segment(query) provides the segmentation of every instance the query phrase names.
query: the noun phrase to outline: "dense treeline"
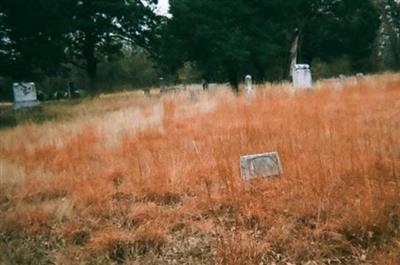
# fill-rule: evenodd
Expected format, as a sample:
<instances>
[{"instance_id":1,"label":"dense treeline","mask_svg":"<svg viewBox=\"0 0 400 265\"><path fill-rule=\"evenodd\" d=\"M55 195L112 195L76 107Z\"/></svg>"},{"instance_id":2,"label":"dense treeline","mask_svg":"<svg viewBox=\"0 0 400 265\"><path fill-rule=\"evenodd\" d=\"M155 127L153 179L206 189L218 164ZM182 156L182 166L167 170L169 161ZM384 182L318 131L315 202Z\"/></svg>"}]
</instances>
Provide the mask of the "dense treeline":
<instances>
[{"instance_id":1,"label":"dense treeline","mask_svg":"<svg viewBox=\"0 0 400 265\"><path fill-rule=\"evenodd\" d=\"M278 0L263 1L253 0L221 0L217 1L207 0L171 0L171 13L173 18L167 26L166 43L166 49L176 49L176 52L162 53L168 55L164 60L167 65L175 58L180 58L175 67L187 60L196 62L199 68L204 74L207 79L221 79L228 78L231 84L237 85L242 76L250 72L259 80L273 80L285 78L288 72L289 51L296 29L300 35L300 62L311 63L316 57L327 61L347 55L355 71L363 71L371 69L368 61L379 24L377 11L371 1L359 0L325 1L313 0L282 1ZM183 56L178 57L174 56L184 50Z\"/></svg>"},{"instance_id":2,"label":"dense treeline","mask_svg":"<svg viewBox=\"0 0 400 265\"><path fill-rule=\"evenodd\" d=\"M96 83L100 64L129 56L125 50L129 49L142 52L148 50L149 44L154 35L154 28L159 24L157 15L153 12L156 6L156 0L143 1L139 0L58 0L4 0L0 2L1 17L1 43L0 74L13 80L31 80L38 81L51 77L71 77L71 72L85 72L85 86L91 93L98 88ZM115 68L120 72L124 69Z\"/></svg>"},{"instance_id":3,"label":"dense treeline","mask_svg":"<svg viewBox=\"0 0 400 265\"><path fill-rule=\"evenodd\" d=\"M167 76L174 81L197 81L201 79L217 82L230 82L235 88L245 74L250 73L259 81L281 80L288 77L289 52L296 36L299 37L299 62L312 64L317 75L324 76L340 73L368 72L387 68L399 70L400 62L399 49L400 29L399 4L394 0L341 0L337 1L305 0L282 1L278 0L170 0L170 18L156 15L157 0L38 0L2 0L0 4L0 72L3 82L0 96L10 95L9 86L4 86L4 81L29 80L39 82L48 90L58 89L71 80L92 93L102 89L125 86L135 87L155 85L160 75Z\"/></svg>"}]
</instances>

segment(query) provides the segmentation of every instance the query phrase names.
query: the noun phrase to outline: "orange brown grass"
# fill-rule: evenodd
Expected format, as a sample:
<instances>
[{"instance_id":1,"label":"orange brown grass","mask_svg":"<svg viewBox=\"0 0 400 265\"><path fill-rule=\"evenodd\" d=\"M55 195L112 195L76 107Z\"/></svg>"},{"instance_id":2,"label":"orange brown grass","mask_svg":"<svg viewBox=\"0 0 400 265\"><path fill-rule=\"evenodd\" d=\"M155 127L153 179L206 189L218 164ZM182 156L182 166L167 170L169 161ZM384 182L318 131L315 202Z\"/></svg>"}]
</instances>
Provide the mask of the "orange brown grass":
<instances>
[{"instance_id":1,"label":"orange brown grass","mask_svg":"<svg viewBox=\"0 0 400 265\"><path fill-rule=\"evenodd\" d=\"M294 93L285 85L259 87L256 98L251 100L224 91L214 94L202 94L195 103L182 94L164 97L159 101L142 99L138 105L116 110L111 119L107 114L97 115L93 122L86 116L68 122L75 130L56 122L40 125L25 125L4 133L0 143L0 230L3 244L14 237L57 238L63 242L49 247L49 257L60 263L72 261L77 264L90 260L138 264L290 264L400 264L400 75L370 76L358 81L350 82L339 89L337 83L325 81L317 84L317 90ZM278 150L285 172L281 177L244 182L241 178L238 163L240 155L257 153ZM112 98L100 101L110 109L113 105ZM12 262L12 256L3 262Z\"/></svg>"}]
</instances>

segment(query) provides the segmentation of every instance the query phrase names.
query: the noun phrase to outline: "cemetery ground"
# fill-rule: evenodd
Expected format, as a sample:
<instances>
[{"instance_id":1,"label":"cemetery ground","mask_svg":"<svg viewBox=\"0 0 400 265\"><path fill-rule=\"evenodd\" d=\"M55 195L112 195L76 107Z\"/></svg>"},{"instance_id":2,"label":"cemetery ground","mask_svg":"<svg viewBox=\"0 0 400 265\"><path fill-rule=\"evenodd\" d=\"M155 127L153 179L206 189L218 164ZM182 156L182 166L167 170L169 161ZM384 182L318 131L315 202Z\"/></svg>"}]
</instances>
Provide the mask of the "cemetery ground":
<instances>
[{"instance_id":1,"label":"cemetery ground","mask_svg":"<svg viewBox=\"0 0 400 265\"><path fill-rule=\"evenodd\" d=\"M347 81L329 80L319 82L312 91L293 92L288 84L258 86L252 99L236 95L224 88L208 93L199 92L195 98L189 98L186 92L149 97L130 93L123 93L70 103L46 103L31 122L25 116L17 118L4 106L1 115L13 121L0 130L0 264L303 264L400 264L400 76L394 73ZM245 181L240 177L239 156L278 151L284 168L282 176Z\"/></svg>"}]
</instances>

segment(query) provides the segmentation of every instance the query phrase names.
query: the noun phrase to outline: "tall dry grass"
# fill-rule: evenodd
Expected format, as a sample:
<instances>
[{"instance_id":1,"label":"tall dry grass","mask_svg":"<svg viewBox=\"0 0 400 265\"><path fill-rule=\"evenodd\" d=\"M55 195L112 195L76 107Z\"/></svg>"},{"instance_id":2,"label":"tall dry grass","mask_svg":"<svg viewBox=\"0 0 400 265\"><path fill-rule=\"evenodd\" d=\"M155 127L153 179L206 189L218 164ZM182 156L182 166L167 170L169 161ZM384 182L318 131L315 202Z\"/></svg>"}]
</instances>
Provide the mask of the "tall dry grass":
<instances>
[{"instance_id":1,"label":"tall dry grass","mask_svg":"<svg viewBox=\"0 0 400 265\"><path fill-rule=\"evenodd\" d=\"M294 264L400 264L400 75L381 75L341 84L330 82L317 83L317 90L294 93L287 85L260 86L255 99L249 100L226 91L200 95L195 103L182 94L165 97L158 101L142 98L140 103L100 115L80 117L68 122L56 122L43 125L26 125L1 133L0 148L0 184L1 233L3 242L12 242L13 238L41 238L47 241L50 258L58 264L108 260L133 264ZM240 179L239 155L278 150L284 167L284 175L276 178L245 182ZM4 262L12 262L18 252L9 248ZM113 97L106 103L91 102L92 107L113 106Z\"/></svg>"}]
</instances>

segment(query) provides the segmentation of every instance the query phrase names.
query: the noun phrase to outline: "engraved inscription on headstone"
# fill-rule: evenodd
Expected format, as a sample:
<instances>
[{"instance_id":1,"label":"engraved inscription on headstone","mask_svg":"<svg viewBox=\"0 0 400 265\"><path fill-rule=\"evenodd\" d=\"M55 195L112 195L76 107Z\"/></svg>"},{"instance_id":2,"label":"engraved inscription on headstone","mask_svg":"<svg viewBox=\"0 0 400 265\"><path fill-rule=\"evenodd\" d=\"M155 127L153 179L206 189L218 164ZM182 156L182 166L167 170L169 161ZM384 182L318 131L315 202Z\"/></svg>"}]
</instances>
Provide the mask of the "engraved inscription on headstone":
<instances>
[{"instance_id":1,"label":"engraved inscription on headstone","mask_svg":"<svg viewBox=\"0 0 400 265\"><path fill-rule=\"evenodd\" d=\"M19 83L13 83L14 103L13 107L15 110L23 108L29 108L36 107L40 105L39 101L37 99L37 94L36 90L35 83L31 82L21 82Z\"/></svg>"},{"instance_id":2,"label":"engraved inscription on headstone","mask_svg":"<svg viewBox=\"0 0 400 265\"><path fill-rule=\"evenodd\" d=\"M242 156L240 159L240 163L241 175L244 180L250 180L259 177L269 177L282 175L283 171L279 156L277 152L268 153L253 155Z\"/></svg>"},{"instance_id":3,"label":"engraved inscription on headstone","mask_svg":"<svg viewBox=\"0 0 400 265\"><path fill-rule=\"evenodd\" d=\"M293 73L293 86L297 89L308 89L312 88L312 76L310 66L307 64L296 64Z\"/></svg>"}]
</instances>

